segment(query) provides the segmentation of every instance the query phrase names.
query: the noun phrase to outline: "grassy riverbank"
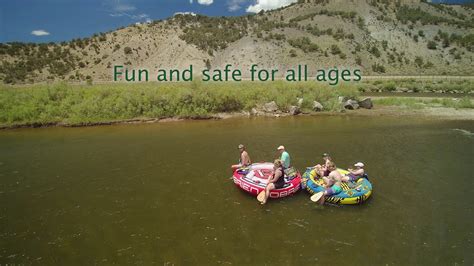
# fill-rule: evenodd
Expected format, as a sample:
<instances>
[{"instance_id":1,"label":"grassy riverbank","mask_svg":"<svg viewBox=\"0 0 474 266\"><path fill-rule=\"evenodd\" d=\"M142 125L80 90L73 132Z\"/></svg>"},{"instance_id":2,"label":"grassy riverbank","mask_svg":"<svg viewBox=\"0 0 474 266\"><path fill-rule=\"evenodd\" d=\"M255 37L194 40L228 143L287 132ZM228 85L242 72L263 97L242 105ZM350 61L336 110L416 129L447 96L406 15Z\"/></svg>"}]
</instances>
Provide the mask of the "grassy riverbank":
<instances>
[{"instance_id":1,"label":"grassy riverbank","mask_svg":"<svg viewBox=\"0 0 474 266\"><path fill-rule=\"evenodd\" d=\"M292 83L278 81L270 83L243 82L239 83L205 83L201 82L183 83L100 84L96 85L72 85L64 83L49 85L37 85L16 87L0 86L0 127L6 128L24 126L73 125L86 125L135 120L174 118L202 119L209 118L221 113L237 113L248 112L274 100L281 112L288 112L291 106L298 105L298 98L304 98L300 109L304 112L311 112L314 100L320 102L324 107L323 111L341 111L340 97L359 99L359 93L372 85L364 83L356 83L334 87L316 82ZM374 97L375 106L394 106L406 109L415 109L445 107L458 109L463 108L474 109L472 98L466 97L459 99L445 98L391 97ZM457 88L464 93L472 93L472 81L463 80L451 85L443 82L421 83L417 81L408 84L428 87L444 83L444 87ZM376 83L380 86L393 83L393 80ZM397 83L397 87L407 83Z\"/></svg>"},{"instance_id":2,"label":"grassy riverbank","mask_svg":"<svg viewBox=\"0 0 474 266\"><path fill-rule=\"evenodd\" d=\"M391 79L387 80L383 79L368 79L358 86L358 90L362 92L400 92L423 93L447 93L468 94L474 92L474 79L432 78L425 79L404 78L400 79Z\"/></svg>"},{"instance_id":3,"label":"grassy riverbank","mask_svg":"<svg viewBox=\"0 0 474 266\"><path fill-rule=\"evenodd\" d=\"M397 106L406 108L411 109L434 108L439 107L445 107L458 109L469 108L474 108L474 103L470 97L464 97L459 99L449 98L433 98L411 97L382 97L373 99L374 104L378 105L391 106Z\"/></svg>"},{"instance_id":4,"label":"grassy riverbank","mask_svg":"<svg viewBox=\"0 0 474 266\"><path fill-rule=\"evenodd\" d=\"M324 110L331 111L340 109L339 96L355 98L360 94L355 86L340 86L336 88L312 82L293 84L284 82L262 83L249 82L235 83L213 83L191 82L193 83L141 84L108 84L85 86L63 84L47 85L37 85L25 87L0 87L0 124L5 127L9 127L29 125L34 126L57 124L79 125L122 120L156 118L205 118L217 113L224 113L248 111L255 107L274 100L281 111L285 112L293 105L297 105L298 98L304 98L302 110L310 110L315 99L324 105Z\"/></svg>"}]
</instances>

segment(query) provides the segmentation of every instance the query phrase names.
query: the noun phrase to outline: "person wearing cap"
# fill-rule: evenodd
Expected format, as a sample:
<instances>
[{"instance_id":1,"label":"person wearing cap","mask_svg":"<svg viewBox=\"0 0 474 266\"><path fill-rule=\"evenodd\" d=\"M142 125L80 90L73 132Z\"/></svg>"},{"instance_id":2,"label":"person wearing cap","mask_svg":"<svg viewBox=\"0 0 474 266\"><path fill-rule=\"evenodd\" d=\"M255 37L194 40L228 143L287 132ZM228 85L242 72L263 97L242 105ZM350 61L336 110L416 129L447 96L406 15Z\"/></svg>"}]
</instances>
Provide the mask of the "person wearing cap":
<instances>
[{"instance_id":1,"label":"person wearing cap","mask_svg":"<svg viewBox=\"0 0 474 266\"><path fill-rule=\"evenodd\" d=\"M343 177L342 181L347 182L351 181L355 182L360 178L364 176L365 174L364 166L366 166L361 162L359 162L353 165L357 168L355 169L348 169L349 171L349 173Z\"/></svg>"},{"instance_id":2,"label":"person wearing cap","mask_svg":"<svg viewBox=\"0 0 474 266\"><path fill-rule=\"evenodd\" d=\"M251 160L250 157L243 144L239 144L238 147L238 148L240 152L239 164L233 165L232 164L232 169L234 170L239 168L248 166L251 164Z\"/></svg>"},{"instance_id":3,"label":"person wearing cap","mask_svg":"<svg viewBox=\"0 0 474 266\"><path fill-rule=\"evenodd\" d=\"M282 163L283 168L286 169L290 168L291 164L290 163L290 156L288 152L286 151L284 146L282 145L281 145L276 149L280 152L281 156L280 159Z\"/></svg>"}]
</instances>

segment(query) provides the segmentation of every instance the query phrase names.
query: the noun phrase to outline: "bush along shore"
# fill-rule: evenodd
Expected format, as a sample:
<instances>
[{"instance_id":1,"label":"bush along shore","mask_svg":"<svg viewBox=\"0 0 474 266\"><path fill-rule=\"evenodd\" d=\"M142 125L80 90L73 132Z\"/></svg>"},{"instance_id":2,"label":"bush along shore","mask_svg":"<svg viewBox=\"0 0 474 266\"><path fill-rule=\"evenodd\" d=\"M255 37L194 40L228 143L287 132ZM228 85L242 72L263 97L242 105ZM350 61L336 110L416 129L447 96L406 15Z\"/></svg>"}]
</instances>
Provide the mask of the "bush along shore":
<instances>
[{"instance_id":1,"label":"bush along shore","mask_svg":"<svg viewBox=\"0 0 474 266\"><path fill-rule=\"evenodd\" d=\"M426 93L449 94L474 94L474 79L451 79L447 78L443 79L436 78L426 79L420 79L406 78L408 79L384 80L380 79L376 80L366 80L362 83L358 85L358 90L361 92L383 92L406 93Z\"/></svg>"},{"instance_id":2,"label":"bush along shore","mask_svg":"<svg viewBox=\"0 0 474 266\"><path fill-rule=\"evenodd\" d=\"M297 114L301 112L322 111L339 111L342 107L341 100L358 99L359 93L355 86L343 86L333 87L312 82L294 84L285 82L260 83L252 82L226 83L208 83L195 81L188 83L168 83L164 84L152 83L90 85L70 85L65 83L49 85L36 85L25 87L0 87L0 124L2 128L21 127L36 127L56 125L75 126L105 124L127 121L138 121L157 120L169 118L200 119L212 118L221 113L245 113L251 115L278 115Z\"/></svg>"},{"instance_id":3,"label":"bush along shore","mask_svg":"<svg viewBox=\"0 0 474 266\"><path fill-rule=\"evenodd\" d=\"M220 83L211 83L194 81L189 83L151 83L84 85L72 85L64 83L49 85L37 85L22 87L0 86L0 128L59 126L82 126L131 122L159 121L165 119L200 119L219 118L229 114L236 114L253 116L275 116L296 115L301 113L326 112L337 112L361 108L371 109L373 105L371 98L360 98L361 84L346 84L335 87L315 82L293 83L281 81L261 83L252 82ZM474 108L470 98L456 99L401 99L388 97L387 99L374 99L375 104L400 106L410 108L429 107Z\"/></svg>"}]
</instances>

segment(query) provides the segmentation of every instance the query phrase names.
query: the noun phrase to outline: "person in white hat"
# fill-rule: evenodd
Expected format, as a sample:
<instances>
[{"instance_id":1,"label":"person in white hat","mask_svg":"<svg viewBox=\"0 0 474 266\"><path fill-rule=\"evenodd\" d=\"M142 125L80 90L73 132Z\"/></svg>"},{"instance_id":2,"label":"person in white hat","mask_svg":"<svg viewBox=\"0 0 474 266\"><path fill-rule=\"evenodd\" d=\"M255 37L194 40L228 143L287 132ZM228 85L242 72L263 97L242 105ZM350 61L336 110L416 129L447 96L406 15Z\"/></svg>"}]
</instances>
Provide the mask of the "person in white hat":
<instances>
[{"instance_id":1,"label":"person in white hat","mask_svg":"<svg viewBox=\"0 0 474 266\"><path fill-rule=\"evenodd\" d=\"M251 164L251 160L249 155L244 145L239 143L238 148L240 152L239 164L233 165L231 166L233 170L243 167L249 166Z\"/></svg>"},{"instance_id":2,"label":"person in white hat","mask_svg":"<svg viewBox=\"0 0 474 266\"><path fill-rule=\"evenodd\" d=\"M291 162L289 153L286 151L284 146L282 145L280 145L277 149L281 156L280 159L282 163L282 167L283 165L284 169L286 169L290 168L291 164L289 163Z\"/></svg>"},{"instance_id":3,"label":"person in white hat","mask_svg":"<svg viewBox=\"0 0 474 266\"><path fill-rule=\"evenodd\" d=\"M360 162L357 163L353 165L357 168L355 169L349 169L348 168L349 172L348 174L344 176L342 180L346 182L352 181L355 182L360 178L364 176L365 172L364 167L365 166L364 163Z\"/></svg>"}]
</instances>

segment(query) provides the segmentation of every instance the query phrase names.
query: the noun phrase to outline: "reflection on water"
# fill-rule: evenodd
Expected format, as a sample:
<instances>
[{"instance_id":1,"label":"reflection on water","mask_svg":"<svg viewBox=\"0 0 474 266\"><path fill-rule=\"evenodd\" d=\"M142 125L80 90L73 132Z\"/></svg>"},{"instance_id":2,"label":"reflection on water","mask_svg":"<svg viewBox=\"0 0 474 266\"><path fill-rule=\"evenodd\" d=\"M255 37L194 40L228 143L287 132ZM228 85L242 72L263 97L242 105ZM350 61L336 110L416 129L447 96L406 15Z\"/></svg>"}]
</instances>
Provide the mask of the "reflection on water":
<instances>
[{"instance_id":1,"label":"reflection on water","mask_svg":"<svg viewBox=\"0 0 474 266\"><path fill-rule=\"evenodd\" d=\"M471 137L474 136L474 133L468 130L456 128L454 129L453 130L458 132L466 136L467 136Z\"/></svg>"},{"instance_id":2,"label":"reflection on water","mask_svg":"<svg viewBox=\"0 0 474 266\"><path fill-rule=\"evenodd\" d=\"M349 264L473 264L473 182L471 169L474 147L473 139L456 129L474 132L474 124L470 121L432 121L421 119L346 117L298 117L275 119L235 119L220 121L196 121L158 124L81 128L24 129L0 132L0 263L79 264L150 264L154 263L195 264ZM268 161L276 157L276 147L282 143L286 146L296 167L302 169L319 161L321 152L329 152L339 166L345 168L357 161L363 161L374 185L373 197L364 205L347 207L327 206L320 207L309 201L309 195L303 192L289 198L271 201L263 207L253 198L236 188L232 182L229 166L238 159L238 143L246 144L253 161Z\"/></svg>"}]
</instances>

